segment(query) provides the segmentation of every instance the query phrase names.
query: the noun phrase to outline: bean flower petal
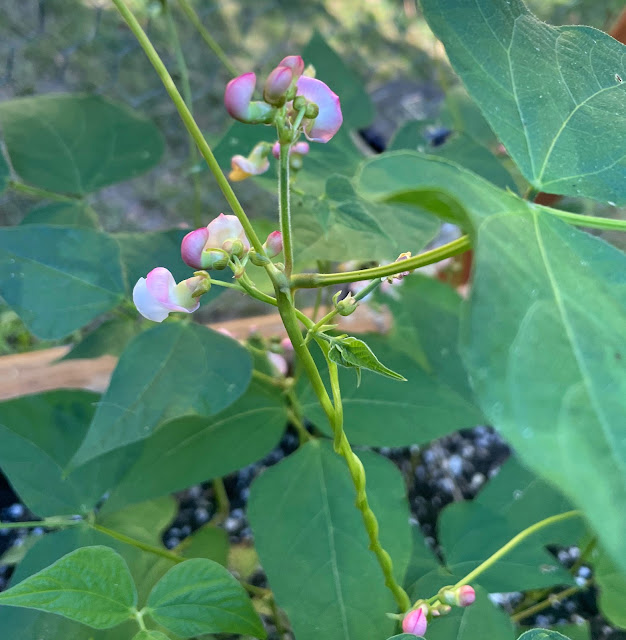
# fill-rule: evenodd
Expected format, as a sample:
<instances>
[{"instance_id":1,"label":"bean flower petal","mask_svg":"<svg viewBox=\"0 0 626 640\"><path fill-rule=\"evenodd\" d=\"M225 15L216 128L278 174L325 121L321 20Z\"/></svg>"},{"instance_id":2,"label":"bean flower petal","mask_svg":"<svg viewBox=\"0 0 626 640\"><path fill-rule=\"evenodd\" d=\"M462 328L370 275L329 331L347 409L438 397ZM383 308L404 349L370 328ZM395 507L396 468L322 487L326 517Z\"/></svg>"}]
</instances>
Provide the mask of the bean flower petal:
<instances>
[{"instance_id":1,"label":"bean flower petal","mask_svg":"<svg viewBox=\"0 0 626 640\"><path fill-rule=\"evenodd\" d=\"M152 321L161 322L173 311L191 313L199 307L200 301L191 295L195 289L197 278L191 278L182 282L177 285L171 273L163 267L157 267L150 272L146 278L139 278L133 290L133 301L141 315Z\"/></svg>"},{"instance_id":2,"label":"bean flower petal","mask_svg":"<svg viewBox=\"0 0 626 640\"><path fill-rule=\"evenodd\" d=\"M209 231L207 227L202 227L187 234L183 239L181 243L181 256L183 261L189 266L196 269L203 268L201 257L209 237Z\"/></svg>"},{"instance_id":3,"label":"bean flower petal","mask_svg":"<svg viewBox=\"0 0 626 640\"><path fill-rule=\"evenodd\" d=\"M292 82L293 78L293 73L291 69L285 66L280 65L271 71L268 76L265 85L263 94L265 101L271 104L276 104L279 106L284 103L285 99L284 97Z\"/></svg>"},{"instance_id":4,"label":"bean flower petal","mask_svg":"<svg viewBox=\"0 0 626 640\"><path fill-rule=\"evenodd\" d=\"M412 610L403 618L402 628L405 633L417 636L423 636L427 628L427 619L426 614L422 607Z\"/></svg>"},{"instance_id":5,"label":"bean flower petal","mask_svg":"<svg viewBox=\"0 0 626 640\"><path fill-rule=\"evenodd\" d=\"M280 62L279 66L287 67L292 70L293 78L296 79L300 77L304 71L305 66L303 60L301 56L287 56Z\"/></svg>"},{"instance_id":6,"label":"bean flower petal","mask_svg":"<svg viewBox=\"0 0 626 640\"><path fill-rule=\"evenodd\" d=\"M211 221L207 227L209 234L206 248L222 248L223 244L228 240L241 240L245 250L249 251L250 245L243 228L237 217L233 215L224 215L222 212L218 217Z\"/></svg>"},{"instance_id":7,"label":"bean flower petal","mask_svg":"<svg viewBox=\"0 0 626 640\"><path fill-rule=\"evenodd\" d=\"M297 94L316 104L319 108L319 115L314 119L308 120L304 130L305 135L309 140L326 143L337 133L343 121L339 97L324 83L314 78L303 76L297 81Z\"/></svg>"},{"instance_id":8,"label":"bean flower petal","mask_svg":"<svg viewBox=\"0 0 626 640\"><path fill-rule=\"evenodd\" d=\"M270 165L267 157L263 158L260 162L256 162L249 157L247 158L241 155L234 155L231 160L231 171L229 175L229 179L234 182L243 180L253 175L260 175L264 173L268 170Z\"/></svg>"},{"instance_id":9,"label":"bean flower petal","mask_svg":"<svg viewBox=\"0 0 626 640\"><path fill-rule=\"evenodd\" d=\"M249 108L256 83L256 74L252 72L248 72L237 77L230 81L226 87L224 99L225 106L229 114L234 118L241 121L247 121L249 113Z\"/></svg>"},{"instance_id":10,"label":"bean flower petal","mask_svg":"<svg viewBox=\"0 0 626 640\"><path fill-rule=\"evenodd\" d=\"M290 155L294 154L303 155L307 155L310 149L310 145L306 142L300 141L290 147ZM272 155L278 160L280 157L280 142L276 142L272 147Z\"/></svg>"}]
</instances>

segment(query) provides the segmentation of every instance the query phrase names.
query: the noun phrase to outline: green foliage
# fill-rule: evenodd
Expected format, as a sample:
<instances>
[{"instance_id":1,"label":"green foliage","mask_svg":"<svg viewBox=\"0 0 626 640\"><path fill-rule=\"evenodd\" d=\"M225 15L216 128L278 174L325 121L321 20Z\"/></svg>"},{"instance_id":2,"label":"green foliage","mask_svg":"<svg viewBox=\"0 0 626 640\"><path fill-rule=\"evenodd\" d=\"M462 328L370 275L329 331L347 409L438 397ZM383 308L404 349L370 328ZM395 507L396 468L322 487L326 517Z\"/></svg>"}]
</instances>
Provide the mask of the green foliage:
<instances>
[{"instance_id":1,"label":"green foliage","mask_svg":"<svg viewBox=\"0 0 626 640\"><path fill-rule=\"evenodd\" d=\"M132 640L169 640L168 636L167 636L159 631L151 630L141 630L138 634L134 636Z\"/></svg>"},{"instance_id":2,"label":"green foliage","mask_svg":"<svg viewBox=\"0 0 626 640\"><path fill-rule=\"evenodd\" d=\"M552 630L538 629L533 629L526 632L519 636L518 640L569 640L567 637L557 632Z\"/></svg>"},{"instance_id":3,"label":"green foliage","mask_svg":"<svg viewBox=\"0 0 626 640\"><path fill-rule=\"evenodd\" d=\"M55 94L5 101L0 106L0 120L7 149L14 170L26 182L37 187L57 192L84 195L108 185L134 177L155 166L159 161L163 151L163 140L157 128L149 121L125 107L96 96L64 94Z\"/></svg>"},{"instance_id":4,"label":"green foliage","mask_svg":"<svg viewBox=\"0 0 626 640\"><path fill-rule=\"evenodd\" d=\"M599 605L602 613L612 624L622 628L626 628L626 611L624 607L624 593L626 593L626 572L618 566L604 550L600 549L593 555L594 578L600 590L599 599Z\"/></svg>"},{"instance_id":5,"label":"green foliage","mask_svg":"<svg viewBox=\"0 0 626 640\"><path fill-rule=\"evenodd\" d=\"M0 229L0 286L3 297L36 336L46 339L62 338L118 305L123 300L124 286L118 246L113 239L105 234L90 229L62 227L47 225L24 225Z\"/></svg>"},{"instance_id":6,"label":"green foliage","mask_svg":"<svg viewBox=\"0 0 626 640\"><path fill-rule=\"evenodd\" d=\"M361 370L364 369L394 380L402 381L406 381L406 378L382 364L375 355L368 345L363 341L352 336L331 338L330 348L328 354L329 359L342 367L356 369L357 379L360 383L361 375Z\"/></svg>"},{"instance_id":7,"label":"green foliage","mask_svg":"<svg viewBox=\"0 0 626 640\"><path fill-rule=\"evenodd\" d=\"M423 0L422 6L424 14L435 34L442 40L451 62L494 130L524 175L537 190L626 203L623 180L626 163L622 135L616 135L626 124L623 106L626 95L625 46L600 31L587 27L552 27L535 18L519 0L504 3L491 0L477 0L473 3L454 0L443 6L439 0Z\"/></svg>"},{"instance_id":8,"label":"green foliage","mask_svg":"<svg viewBox=\"0 0 626 640\"><path fill-rule=\"evenodd\" d=\"M6 189L10 178L10 169L6 160L3 153L0 151L0 194Z\"/></svg>"},{"instance_id":9,"label":"green foliage","mask_svg":"<svg viewBox=\"0 0 626 640\"><path fill-rule=\"evenodd\" d=\"M84 202L78 200L74 203L70 202L58 202L41 205L36 206L27 213L20 223L21 225L32 224L67 227L74 227L90 229L99 229L99 222L97 216L91 207Z\"/></svg>"},{"instance_id":10,"label":"green foliage","mask_svg":"<svg viewBox=\"0 0 626 640\"><path fill-rule=\"evenodd\" d=\"M251 360L248 352L231 339L199 325L172 323L152 328L136 337L124 351L113 374L109 387L98 406L91 425L71 464L75 467L101 454L149 437L160 424L181 416L197 414L207 416L217 413L235 401L247 388L251 375Z\"/></svg>"},{"instance_id":11,"label":"green foliage","mask_svg":"<svg viewBox=\"0 0 626 640\"><path fill-rule=\"evenodd\" d=\"M355 491L344 462L334 453L329 442L314 441L306 444L294 454L268 470L253 483L247 512L255 534L255 545L279 605L284 609L299 640L323 637L330 640L354 637L387 636L393 629L393 623L384 614L396 609L391 595L380 578L380 569L368 546L360 515L354 507ZM368 494L372 508L379 518L381 542L393 559L395 576L401 580L407 565L410 540L405 490L400 474L390 462L372 453L362 453L362 459L368 479Z\"/></svg>"},{"instance_id":12,"label":"green foliage","mask_svg":"<svg viewBox=\"0 0 626 640\"><path fill-rule=\"evenodd\" d=\"M228 562L229 542L228 535L225 530L212 524L207 524L182 541L180 549L186 558L207 558L225 567L227 566Z\"/></svg>"},{"instance_id":13,"label":"green foliage","mask_svg":"<svg viewBox=\"0 0 626 640\"><path fill-rule=\"evenodd\" d=\"M136 318L126 315L119 317L114 317L104 321L95 329L89 333L81 340L62 358L63 360L96 358L108 354L119 357L131 339L137 335L141 328Z\"/></svg>"},{"instance_id":14,"label":"green foliage","mask_svg":"<svg viewBox=\"0 0 626 640\"><path fill-rule=\"evenodd\" d=\"M95 546L76 550L59 560L49 567L29 577L0 595L0 604L38 609L46 612L55 613L98 629L106 629L117 625L133 617L132 609L137 604L137 592L127 565L121 557L113 550L102 546Z\"/></svg>"},{"instance_id":15,"label":"green foliage","mask_svg":"<svg viewBox=\"0 0 626 640\"><path fill-rule=\"evenodd\" d=\"M170 569L153 588L148 599L148 612L155 621L180 636L186 638L207 633L233 633L248 634L261 639L266 638L266 632L245 591L235 578L222 566L207 559L196 558L184 562Z\"/></svg>"}]
</instances>

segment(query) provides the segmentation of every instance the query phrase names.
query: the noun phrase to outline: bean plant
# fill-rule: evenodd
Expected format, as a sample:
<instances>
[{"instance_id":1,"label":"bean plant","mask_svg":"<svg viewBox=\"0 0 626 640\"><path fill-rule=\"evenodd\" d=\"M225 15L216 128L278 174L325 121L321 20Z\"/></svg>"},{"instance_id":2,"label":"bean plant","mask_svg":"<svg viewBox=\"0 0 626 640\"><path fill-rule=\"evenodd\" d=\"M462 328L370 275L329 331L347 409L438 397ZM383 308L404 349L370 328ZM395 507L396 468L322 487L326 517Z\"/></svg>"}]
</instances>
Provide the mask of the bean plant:
<instances>
[{"instance_id":1,"label":"bean plant","mask_svg":"<svg viewBox=\"0 0 626 640\"><path fill-rule=\"evenodd\" d=\"M354 133L372 120L372 105L361 83L318 34L302 54L288 55L262 80L252 71L234 77L224 89L224 107L235 123L212 149L195 121L185 72L180 90L126 0L110 0L158 74L188 133L193 152L210 170L192 175L196 189L213 179L223 192L225 213L197 220L195 231L104 233L89 194L154 168L163 153L163 139L154 124L136 112L97 95L55 94L7 100L0 107L5 155L0 156L0 186L43 201L16 226L0 228L0 282L2 297L36 337L57 340L86 327L66 358L120 357L105 393L57 389L0 403L0 466L37 521L0 524L0 529L38 527L46 534L27 538L9 588L0 594L1 638L169 640L225 634L264 639L271 622L273 637L334 640L395 638L533 640L589 637L586 628L529 629L534 614L569 595L593 588L606 619L625 628L626 558L626 256L594 230L626 230L626 221L598 214L626 204L626 47L602 32L585 26L553 27L536 19L520 0L421 0L422 11L466 89L448 91L440 122L405 122L384 153L364 155ZM411 518L402 473L379 449L420 445L481 423L494 426L516 452L475 499L448 504L438 518L436 554ZM254 333L243 341L195 322L190 315L226 289L262 302L280 316L287 337L267 340ZM298 449L254 479L246 505L255 545L229 545L221 523L229 510L222 478L262 459L276 447L288 424L298 437ZM218 507L214 518L170 550L160 537L175 513L171 493L210 480ZM385 335L345 333L338 322L366 303L391 311L391 327ZM566 547L579 548L579 562L593 566L593 579L579 580L548 551ZM236 195L238 181L257 181L259 211L250 219ZM224 63L233 67L187 0L179 6ZM542 205L541 192L588 204L589 214ZM513 612L499 608L489 594L521 591L523 599ZM442 122L450 131L442 145L430 145L424 130ZM461 230L450 242L431 245L446 222ZM471 280L459 288L458 268L471 253ZM257 556L268 586L249 582ZM259 220L277 200L278 214Z\"/></svg>"}]
</instances>

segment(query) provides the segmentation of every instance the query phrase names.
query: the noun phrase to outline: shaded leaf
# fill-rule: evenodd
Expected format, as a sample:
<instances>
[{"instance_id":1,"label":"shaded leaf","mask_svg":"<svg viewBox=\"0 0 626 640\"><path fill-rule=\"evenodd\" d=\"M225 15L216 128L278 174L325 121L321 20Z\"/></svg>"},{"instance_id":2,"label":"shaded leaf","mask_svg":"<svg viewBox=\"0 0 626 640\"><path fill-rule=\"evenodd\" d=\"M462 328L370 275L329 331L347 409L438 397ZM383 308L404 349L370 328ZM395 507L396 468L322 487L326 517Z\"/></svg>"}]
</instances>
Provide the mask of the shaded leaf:
<instances>
[{"instance_id":1,"label":"shaded leaf","mask_svg":"<svg viewBox=\"0 0 626 640\"><path fill-rule=\"evenodd\" d=\"M229 546L229 540L227 532L223 529L211 524L207 524L202 527L183 540L179 548L184 557L189 558L206 558L218 563L226 567L228 564Z\"/></svg>"},{"instance_id":2,"label":"shaded leaf","mask_svg":"<svg viewBox=\"0 0 626 640\"><path fill-rule=\"evenodd\" d=\"M78 94L50 94L4 101L0 106L0 121L8 153L16 173L26 182L38 187L58 192L84 195L108 185L135 177L158 164L163 151L164 142L160 133L153 123L124 106L97 96Z\"/></svg>"},{"instance_id":3,"label":"shaded leaf","mask_svg":"<svg viewBox=\"0 0 626 640\"><path fill-rule=\"evenodd\" d=\"M63 356L62 360L95 358L105 355L119 356L123 351L130 340L141 331L141 326L135 319L128 316L114 317L105 321L92 331L83 337L67 354Z\"/></svg>"},{"instance_id":4,"label":"shaded leaf","mask_svg":"<svg viewBox=\"0 0 626 640\"><path fill-rule=\"evenodd\" d=\"M626 629L626 611L624 607L624 595L626 591L626 571L620 569L601 548L593 555L594 579L599 588L599 606L603 615L615 626Z\"/></svg>"},{"instance_id":5,"label":"shaded leaf","mask_svg":"<svg viewBox=\"0 0 626 640\"><path fill-rule=\"evenodd\" d=\"M213 415L233 403L246 389L251 377L251 361L248 352L235 341L203 326L193 324L171 323L155 327L137 336L124 351L113 373L109 387L99 403L92 422L83 442L71 461L73 468L99 455L148 437L164 422L185 415Z\"/></svg>"},{"instance_id":6,"label":"shaded leaf","mask_svg":"<svg viewBox=\"0 0 626 640\"><path fill-rule=\"evenodd\" d=\"M118 246L108 235L91 230L41 225L24 225L0 230L0 288L3 297L36 336L46 339L55 339L64 337L120 303L125 293Z\"/></svg>"},{"instance_id":7,"label":"shaded leaf","mask_svg":"<svg viewBox=\"0 0 626 640\"><path fill-rule=\"evenodd\" d=\"M329 442L312 441L264 473L253 483L247 513L254 531L256 548L278 603L287 613L296 637L300 640L324 638L328 640L346 640L369 637L387 637L395 625L384 614L396 608L390 592L384 585L376 558L368 548L368 539L359 513L354 505L355 491L344 461L334 453ZM381 544L391 554L397 579L401 580L407 566L410 538L405 490L400 473L388 460L369 452L361 454L368 481L368 496L379 521Z\"/></svg>"},{"instance_id":8,"label":"shaded leaf","mask_svg":"<svg viewBox=\"0 0 626 640\"><path fill-rule=\"evenodd\" d=\"M248 634L258 638L265 638L266 634L263 625L243 587L239 583L223 566L209 560L197 558L186 561L171 568L155 586L148 599L148 612L157 623L185 638L207 633L233 633Z\"/></svg>"},{"instance_id":9,"label":"shaded leaf","mask_svg":"<svg viewBox=\"0 0 626 640\"><path fill-rule=\"evenodd\" d=\"M58 614L98 629L107 629L134 617L131 609L137 604L137 592L128 568L121 556L108 547L94 546L76 550L62 558L49 567L31 576L0 594L0 604L32 608Z\"/></svg>"},{"instance_id":10,"label":"shaded leaf","mask_svg":"<svg viewBox=\"0 0 626 640\"><path fill-rule=\"evenodd\" d=\"M623 178L626 164L623 141L626 134L626 113L623 106L626 96L626 47L606 34L589 27L552 27L535 18L519 0L504 3L491 0L453 0L444 6L437 0L425 0L422 4L424 14L435 34L444 43L450 61L496 133L525 176L537 190L626 203L626 191Z\"/></svg>"},{"instance_id":11,"label":"shaded leaf","mask_svg":"<svg viewBox=\"0 0 626 640\"><path fill-rule=\"evenodd\" d=\"M76 203L58 202L40 205L30 210L22 220L19 225L34 224L42 224L52 226L75 227L93 229L98 229L100 225L97 217L94 211L85 202L77 201Z\"/></svg>"}]
</instances>

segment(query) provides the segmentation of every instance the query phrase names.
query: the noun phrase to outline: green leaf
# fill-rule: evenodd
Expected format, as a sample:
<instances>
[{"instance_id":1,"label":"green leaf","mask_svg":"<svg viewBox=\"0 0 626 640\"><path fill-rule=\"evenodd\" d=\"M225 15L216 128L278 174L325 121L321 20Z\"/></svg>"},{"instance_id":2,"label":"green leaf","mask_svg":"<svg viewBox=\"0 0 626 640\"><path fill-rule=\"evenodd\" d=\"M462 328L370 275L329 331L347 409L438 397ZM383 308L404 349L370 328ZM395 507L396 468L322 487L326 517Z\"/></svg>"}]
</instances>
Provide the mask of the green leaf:
<instances>
[{"instance_id":1,"label":"green leaf","mask_svg":"<svg viewBox=\"0 0 626 640\"><path fill-rule=\"evenodd\" d=\"M622 628L626 628L626 611L624 607L624 595L626 591L626 572L620 569L603 550L599 548L593 556L594 579L600 589L599 600L599 606L602 613L613 625Z\"/></svg>"},{"instance_id":2,"label":"green leaf","mask_svg":"<svg viewBox=\"0 0 626 640\"><path fill-rule=\"evenodd\" d=\"M169 640L169 637L159 631L151 630L143 630L133 637L133 640Z\"/></svg>"},{"instance_id":3,"label":"green leaf","mask_svg":"<svg viewBox=\"0 0 626 640\"><path fill-rule=\"evenodd\" d=\"M192 416L172 421L164 425L151 437L141 443L127 448L130 459L126 468L126 474L112 491L103 511L173 492L210 479L227 475L264 457L277 445L284 430L287 420L285 400L279 390L253 382L246 393L233 405L215 416L208 418Z\"/></svg>"},{"instance_id":4,"label":"green leaf","mask_svg":"<svg viewBox=\"0 0 626 640\"><path fill-rule=\"evenodd\" d=\"M174 563L164 558L159 558L111 538L82 524L60 531L55 531L39 537L36 543L16 569L11 580L12 584L16 584L50 565L68 553L85 546L102 545L112 548L122 556L129 567L138 591L138 603L144 603L151 589L158 580ZM13 607L0 607L0 627L3 632L3 640L24 640L24 638L37 638L71 640L118 640L131 637L136 633L137 625L136 620L131 620L110 630L97 631L84 625L59 616L37 610Z\"/></svg>"},{"instance_id":5,"label":"green leaf","mask_svg":"<svg viewBox=\"0 0 626 640\"><path fill-rule=\"evenodd\" d=\"M0 289L3 297L35 335L44 339L58 339L85 325L99 315L117 306L123 299L124 287L118 246L108 235L91 230L40 225L24 225L0 230Z\"/></svg>"},{"instance_id":6,"label":"green leaf","mask_svg":"<svg viewBox=\"0 0 626 640\"><path fill-rule=\"evenodd\" d=\"M376 558L368 548L368 540L360 514L354 505L355 491L344 460L335 454L330 443L323 441L312 441L258 477L252 485L247 512L254 531L256 548L279 606L286 611L297 639L348 640L352 638L387 637L394 627L394 623L384 613L397 610L391 594L384 584ZM401 580L407 565L410 546L410 533L404 483L398 470L387 460L370 452L361 454L368 481L368 497L379 522L381 545L391 554L396 578Z\"/></svg>"},{"instance_id":7,"label":"green leaf","mask_svg":"<svg viewBox=\"0 0 626 640\"><path fill-rule=\"evenodd\" d=\"M225 567L228 565L229 543L228 533L223 529L211 524L206 524L182 541L180 549L185 558L207 558Z\"/></svg>"},{"instance_id":8,"label":"green leaf","mask_svg":"<svg viewBox=\"0 0 626 640\"><path fill-rule=\"evenodd\" d=\"M158 165L164 146L163 138L154 124L123 105L117 104L98 96L75 94L52 94L6 101L0 105L0 120L8 153L15 171L24 181L37 187L59 192L83 195L114 183L132 178Z\"/></svg>"},{"instance_id":9,"label":"green leaf","mask_svg":"<svg viewBox=\"0 0 626 640\"><path fill-rule=\"evenodd\" d=\"M415 640L416 637L421 638L421 636L416 636L412 634L406 634L402 633L404 634L395 635L387 639L390 640Z\"/></svg>"},{"instance_id":10,"label":"green leaf","mask_svg":"<svg viewBox=\"0 0 626 640\"><path fill-rule=\"evenodd\" d=\"M312 64L315 69L317 78L321 80L340 96L342 112L344 119L344 127L358 129L368 126L374 118L374 106L365 88L364 82L355 75L350 69L346 67L342 59L327 43L319 33L315 32L302 54L305 64Z\"/></svg>"},{"instance_id":11,"label":"green leaf","mask_svg":"<svg viewBox=\"0 0 626 640\"><path fill-rule=\"evenodd\" d=\"M332 338L328 356L330 360L343 367L356 369L358 378L360 380L361 369L365 369L386 377L396 380L402 381L406 381L406 378L390 369L381 363L367 344L361 340L351 336L340 338Z\"/></svg>"},{"instance_id":12,"label":"green leaf","mask_svg":"<svg viewBox=\"0 0 626 640\"><path fill-rule=\"evenodd\" d=\"M85 513L93 509L104 493L124 470L127 462L122 455L116 459L106 455L85 467L80 467L65 477L63 471L72 455L79 445L93 416L99 395L90 392L61 390L17 398L0 403L0 466L13 487L30 510L42 517L64 514Z\"/></svg>"},{"instance_id":13,"label":"green leaf","mask_svg":"<svg viewBox=\"0 0 626 640\"><path fill-rule=\"evenodd\" d=\"M623 107L626 96L626 47L606 34L588 27L552 27L535 18L520 0L512 0L506 3L482 0L469 3L462 0L452 0L444 6L437 0L424 0L422 7L426 18L435 34L444 43L450 61L496 133L525 176L537 190L626 203L626 191L623 178L626 164L623 141L626 134L626 114Z\"/></svg>"},{"instance_id":14,"label":"green leaf","mask_svg":"<svg viewBox=\"0 0 626 640\"><path fill-rule=\"evenodd\" d=\"M428 640L483 640L487 638L495 640L514 640L516 636L513 625L506 613L491 603L486 592L479 588L476 591L476 600L471 606L464 608L455 608L451 613L438 619L429 625L427 633ZM421 597L428 597L425 593Z\"/></svg>"},{"instance_id":15,"label":"green leaf","mask_svg":"<svg viewBox=\"0 0 626 640\"><path fill-rule=\"evenodd\" d=\"M452 132L443 144L434 146L428 142L424 135L426 127L425 123L420 121L410 121L401 126L395 133L392 143L388 147L388 151L405 150L413 150L448 159L470 170L491 182L498 187L515 191L517 187L512 177L502 164L489 149L479 144L465 132Z\"/></svg>"},{"instance_id":16,"label":"green leaf","mask_svg":"<svg viewBox=\"0 0 626 640\"><path fill-rule=\"evenodd\" d=\"M437 216L466 228L469 223L478 224L484 218L497 213L529 210L530 205L513 194L499 189L491 183L449 160L408 151L400 151L383 154L365 162L355 180L357 192L363 197L386 202L413 204Z\"/></svg>"},{"instance_id":17,"label":"green leaf","mask_svg":"<svg viewBox=\"0 0 626 640\"><path fill-rule=\"evenodd\" d=\"M107 354L117 356L121 354L130 340L142 329L136 319L128 316L122 317L114 317L105 321L84 337L64 356L61 360L96 358Z\"/></svg>"},{"instance_id":18,"label":"green leaf","mask_svg":"<svg viewBox=\"0 0 626 640\"><path fill-rule=\"evenodd\" d=\"M6 188L10 179L10 169L6 160L3 153L0 150L0 193L2 193Z\"/></svg>"},{"instance_id":19,"label":"green leaf","mask_svg":"<svg viewBox=\"0 0 626 640\"><path fill-rule=\"evenodd\" d=\"M392 261L409 246L419 251L435 237L440 223L427 212L416 207L399 204L385 204L369 202L358 195L350 181L345 176L336 174L329 177L325 184L326 195L320 198L295 194L292 200L293 224L299 262L306 265L320 259L342 261L349 257L356 260L371 260Z\"/></svg>"},{"instance_id":20,"label":"green leaf","mask_svg":"<svg viewBox=\"0 0 626 640\"><path fill-rule=\"evenodd\" d=\"M76 203L66 202L59 202L41 205L31 209L21 221L19 225L34 224L40 224L52 226L73 227L92 229L99 229L99 222L95 213L87 203L78 200Z\"/></svg>"},{"instance_id":21,"label":"green leaf","mask_svg":"<svg viewBox=\"0 0 626 640\"><path fill-rule=\"evenodd\" d=\"M533 629L526 632L519 636L518 640L570 640L567 637L553 630L539 629Z\"/></svg>"},{"instance_id":22,"label":"green leaf","mask_svg":"<svg viewBox=\"0 0 626 640\"><path fill-rule=\"evenodd\" d=\"M367 341L383 361L406 376L407 382L401 386L395 381L364 371L360 387L353 372L341 368L339 373L343 404L345 429L351 443L359 445L396 447L425 443L462 428L467 428L483 422L484 418L472 398L464 371L457 369L458 356L454 348L457 338L458 300L453 315L449 310L429 309L426 298L424 308L414 319L429 330L424 342L429 348L428 371L414 360L417 342L403 341L408 332L400 331L400 324L405 316L395 314L397 338L367 335ZM306 380L302 379L297 388L304 413L317 427L326 433L331 433L327 418ZM322 357L316 359L326 381L328 373ZM413 276L402 287L403 294L413 289ZM454 299L457 295L443 284L438 283L433 286L448 289ZM412 313L410 303L406 307L407 318ZM417 286L416 293L424 290Z\"/></svg>"},{"instance_id":23,"label":"green leaf","mask_svg":"<svg viewBox=\"0 0 626 640\"><path fill-rule=\"evenodd\" d=\"M251 376L251 360L248 352L235 341L205 327L194 324L170 323L155 327L137 336L124 351L113 373L109 387L99 403L91 425L81 446L72 459L71 465L75 467L99 455L150 436L160 424L178 417L196 414L208 416L216 413L233 403L247 389Z\"/></svg>"},{"instance_id":24,"label":"green leaf","mask_svg":"<svg viewBox=\"0 0 626 640\"><path fill-rule=\"evenodd\" d=\"M265 638L266 634L261 621L244 589L232 575L222 566L209 560L197 558L185 561L169 570L154 587L148 599L148 612L155 621L169 630L185 638L207 633L231 633L248 634L258 638Z\"/></svg>"},{"instance_id":25,"label":"green leaf","mask_svg":"<svg viewBox=\"0 0 626 640\"><path fill-rule=\"evenodd\" d=\"M134 617L131 609L137 604L137 592L127 565L119 554L107 547L95 546L79 549L65 556L49 567L26 579L0 594L0 604L31 608L58 614L98 629L107 629Z\"/></svg>"},{"instance_id":26,"label":"green leaf","mask_svg":"<svg viewBox=\"0 0 626 640\"><path fill-rule=\"evenodd\" d=\"M626 354L623 327L626 322L626 256L601 240L570 227L538 210L525 214L512 213L491 216L479 226L472 292L462 325L462 351L476 394L487 417L505 436L528 467L554 484L586 514L598 533L601 542L621 566L626 568L626 512L614 507L626 499L626 441L623 437L623 400L626 395L626 377L622 360Z\"/></svg>"}]
</instances>

